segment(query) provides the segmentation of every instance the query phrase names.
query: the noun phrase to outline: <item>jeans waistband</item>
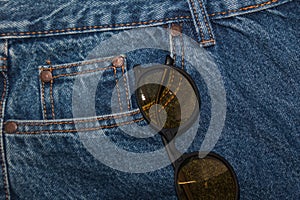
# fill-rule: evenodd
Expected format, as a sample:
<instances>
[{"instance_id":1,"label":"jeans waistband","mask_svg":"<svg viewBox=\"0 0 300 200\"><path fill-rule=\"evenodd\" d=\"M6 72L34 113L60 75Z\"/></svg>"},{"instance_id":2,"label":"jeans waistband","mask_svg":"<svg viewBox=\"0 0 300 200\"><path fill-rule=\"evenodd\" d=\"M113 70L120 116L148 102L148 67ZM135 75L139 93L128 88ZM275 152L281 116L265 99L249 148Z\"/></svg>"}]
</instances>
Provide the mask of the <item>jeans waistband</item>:
<instances>
[{"instance_id":1,"label":"jeans waistband","mask_svg":"<svg viewBox=\"0 0 300 200\"><path fill-rule=\"evenodd\" d=\"M93 0L80 1L78 0L63 0L59 1L41 0L16 0L12 1L8 0L2 0L0 3L0 17L1 21L0 28L0 38L12 38L25 37L48 36L62 34L72 34L80 32L91 32L115 29L125 29L129 28L151 26L187 20L193 20L200 41L205 45L209 45L213 43L213 35L210 23L210 19L217 19L259 10L271 7L290 1L291 0L245 0L241 1L233 0L222 0L218 1L212 0L166 0L162 1L150 0L125 0L121 1Z\"/></svg>"}]
</instances>

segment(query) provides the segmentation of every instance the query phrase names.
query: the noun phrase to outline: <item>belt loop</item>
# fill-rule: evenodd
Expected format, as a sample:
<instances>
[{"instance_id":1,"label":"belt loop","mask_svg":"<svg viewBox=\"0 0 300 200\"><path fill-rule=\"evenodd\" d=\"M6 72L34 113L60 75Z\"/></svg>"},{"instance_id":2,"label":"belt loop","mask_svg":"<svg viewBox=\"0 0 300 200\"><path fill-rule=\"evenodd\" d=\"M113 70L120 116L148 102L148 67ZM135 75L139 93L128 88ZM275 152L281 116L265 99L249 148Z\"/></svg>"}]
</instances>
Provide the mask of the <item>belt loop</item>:
<instances>
[{"instance_id":1,"label":"belt loop","mask_svg":"<svg viewBox=\"0 0 300 200\"><path fill-rule=\"evenodd\" d=\"M200 43L200 45L205 47L210 46L215 44L215 41L208 15L204 5L203 0L188 0L190 11L191 9L191 12L193 20Z\"/></svg>"}]
</instances>

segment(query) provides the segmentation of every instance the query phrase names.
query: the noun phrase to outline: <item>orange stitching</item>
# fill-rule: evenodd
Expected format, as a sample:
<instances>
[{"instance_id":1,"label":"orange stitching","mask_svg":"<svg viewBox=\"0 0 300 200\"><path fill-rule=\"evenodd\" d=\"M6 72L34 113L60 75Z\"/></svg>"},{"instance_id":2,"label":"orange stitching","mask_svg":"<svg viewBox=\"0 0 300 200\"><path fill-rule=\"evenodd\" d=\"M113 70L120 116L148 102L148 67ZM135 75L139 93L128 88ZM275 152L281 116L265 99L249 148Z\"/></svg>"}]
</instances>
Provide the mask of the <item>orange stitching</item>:
<instances>
[{"instance_id":1,"label":"orange stitching","mask_svg":"<svg viewBox=\"0 0 300 200\"><path fill-rule=\"evenodd\" d=\"M7 66L0 66L0 68L5 69L7 69Z\"/></svg>"},{"instance_id":2,"label":"orange stitching","mask_svg":"<svg viewBox=\"0 0 300 200\"><path fill-rule=\"evenodd\" d=\"M184 69L184 53L185 55L184 48L184 44L183 35L181 32L180 36L181 50L181 68ZM181 25L182 27L182 22Z\"/></svg>"},{"instance_id":3,"label":"orange stitching","mask_svg":"<svg viewBox=\"0 0 300 200\"><path fill-rule=\"evenodd\" d=\"M118 80L116 74L116 69L114 66L114 76L116 80L116 85L117 89L118 99L121 113L123 109L122 108L121 99L120 94L120 90L118 84Z\"/></svg>"},{"instance_id":4,"label":"orange stitching","mask_svg":"<svg viewBox=\"0 0 300 200\"><path fill-rule=\"evenodd\" d=\"M40 31L30 32L20 32L2 33L0 36L21 35L35 35L39 34L58 33L62 33L72 31L79 31L91 29L111 28L118 27L130 26L139 25L145 25L153 23L163 22L180 19L188 19L191 17L189 16L181 16L179 17L167 18L163 19L146 21L147 22L137 22L122 24L105 25L91 26L87 26L75 28L69 28L57 30Z\"/></svg>"},{"instance_id":5,"label":"orange stitching","mask_svg":"<svg viewBox=\"0 0 300 200\"><path fill-rule=\"evenodd\" d=\"M124 70L124 64L122 67L122 74L124 82L125 89L126 95L128 106L128 110L130 110L130 105L129 94L127 82L127 79L124 73L125 73Z\"/></svg>"},{"instance_id":6,"label":"orange stitching","mask_svg":"<svg viewBox=\"0 0 300 200\"><path fill-rule=\"evenodd\" d=\"M176 50L174 37L171 32L172 47L173 54L174 60L174 65L176 62ZM172 32L172 30L169 31Z\"/></svg>"},{"instance_id":7,"label":"orange stitching","mask_svg":"<svg viewBox=\"0 0 300 200\"><path fill-rule=\"evenodd\" d=\"M108 66L110 67L103 68L99 68L92 70L87 70L79 72L77 72L66 74L61 74L54 76L53 75L53 79L65 76L70 76L82 74L90 73L98 71L102 71L114 68L113 66Z\"/></svg>"},{"instance_id":8,"label":"orange stitching","mask_svg":"<svg viewBox=\"0 0 300 200\"><path fill-rule=\"evenodd\" d=\"M42 94L42 101L44 114L44 118L47 119L46 105L45 100L45 93L44 86L45 88L45 84L42 80L42 92L41 90Z\"/></svg>"},{"instance_id":9,"label":"orange stitching","mask_svg":"<svg viewBox=\"0 0 300 200\"><path fill-rule=\"evenodd\" d=\"M256 8L263 7L263 6L272 4L277 2L280 0L270 0L270 1L263 3L255 5L245 7L237 9L230 10L221 12L217 12L215 13L209 14L209 16L222 15L223 15L236 12L241 11L247 11L247 10Z\"/></svg>"},{"instance_id":10,"label":"orange stitching","mask_svg":"<svg viewBox=\"0 0 300 200\"><path fill-rule=\"evenodd\" d=\"M6 169L4 163L4 158L3 154L4 154L2 145L3 139L2 135L1 134L2 140L2 142L0 142L0 147L1 161L1 165L3 176L4 188L5 194L5 198L8 200L9 198L8 188L7 181L5 174L6 174ZM4 72L2 72L3 78L3 90L2 94L0 107L1 117L3 117L2 115L3 103L6 93L7 82L6 79Z\"/></svg>"},{"instance_id":11,"label":"orange stitching","mask_svg":"<svg viewBox=\"0 0 300 200\"><path fill-rule=\"evenodd\" d=\"M212 33L211 32L210 27L208 23L208 21L206 17L206 14L205 14L202 2L199 0L198 1L200 5L201 9L201 10L204 20L206 26L208 30L210 37L210 39L213 39Z\"/></svg>"},{"instance_id":12,"label":"orange stitching","mask_svg":"<svg viewBox=\"0 0 300 200\"><path fill-rule=\"evenodd\" d=\"M145 120L142 118L139 119L136 119L132 121L122 122L117 124L111 125L104 125L97 127L89 128L79 129L61 130L43 130L39 131L25 132L27 131L20 132L16 132L16 134L37 134L45 132L52 133L67 133L74 132L89 131L93 131L103 129L113 128L119 126L131 124L137 122Z\"/></svg>"},{"instance_id":13,"label":"orange stitching","mask_svg":"<svg viewBox=\"0 0 300 200\"><path fill-rule=\"evenodd\" d=\"M201 41L201 44L210 43L211 42L215 43L215 40L213 39L209 40L207 40Z\"/></svg>"},{"instance_id":14,"label":"orange stitching","mask_svg":"<svg viewBox=\"0 0 300 200\"><path fill-rule=\"evenodd\" d=\"M6 91L6 85L7 85L5 76L4 72L2 72L3 78L4 76L3 81L3 89L2 96L0 104L0 114L1 112L0 116L2 117L2 110L3 102L5 97Z\"/></svg>"},{"instance_id":15,"label":"orange stitching","mask_svg":"<svg viewBox=\"0 0 300 200\"><path fill-rule=\"evenodd\" d=\"M79 123L84 123L89 122L102 121L112 119L118 119L123 117L132 116L136 114L140 113L140 110L138 110L136 111L131 113L127 113L114 116L99 117L97 118L92 119L78 120L71 121L53 122L42 122L44 123L36 122L19 122L17 123L26 126L39 126L56 125L72 124Z\"/></svg>"},{"instance_id":16,"label":"orange stitching","mask_svg":"<svg viewBox=\"0 0 300 200\"><path fill-rule=\"evenodd\" d=\"M0 57L0 60L6 61L7 59L8 58L2 57Z\"/></svg>"},{"instance_id":17,"label":"orange stitching","mask_svg":"<svg viewBox=\"0 0 300 200\"><path fill-rule=\"evenodd\" d=\"M51 80L50 83L50 97L51 107L52 115L52 119L55 119L54 105L53 92L53 80Z\"/></svg>"},{"instance_id":18,"label":"orange stitching","mask_svg":"<svg viewBox=\"0 0 300 200\"><path fill-rule=\"evenodd\" d=\"M193 8L193 12L196 18L197 23L202 39L201 37L202 42L204 39L204 35L203 31L199 22L199 18L195 8L195 5L193 0L190 0L191 3Z\"/></svg>"},{"instance_id":19,"label":"orange stitching","mask_svg":"<svg viewBox=\"0 0 300 200\"><path fill-rule=\"evenodd\" d=\"M107 59L103 59L91 61L83 61L79 63L75 63L67 65L65 65L50 67L50 68L54 70L59 69L69 68L79 66L92 64L102 62L109 61L113 59L114 58L105 58ZM40 68L43 69L45 68ZM47 67L46 69L48 69Z\"/></svg>"}]
</instances>

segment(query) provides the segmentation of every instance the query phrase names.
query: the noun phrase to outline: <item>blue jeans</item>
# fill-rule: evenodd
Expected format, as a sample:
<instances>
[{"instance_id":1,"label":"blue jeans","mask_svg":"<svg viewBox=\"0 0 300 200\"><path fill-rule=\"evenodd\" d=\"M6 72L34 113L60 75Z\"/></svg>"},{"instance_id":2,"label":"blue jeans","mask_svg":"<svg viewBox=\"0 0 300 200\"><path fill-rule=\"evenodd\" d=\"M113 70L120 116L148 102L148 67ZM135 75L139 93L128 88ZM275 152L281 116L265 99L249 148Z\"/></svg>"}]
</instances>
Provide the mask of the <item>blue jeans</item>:
<instances>
[{"instance_id":1,"label":"blue jeans","mask_svg":"<svg viewBox=\"0 0 300 200\"><path fill-rule=\"evenodd\" d=\"M102 42L110 39L115 35L131 30L153 27L161 29L175 25L180 27L182 33L197 41L214 60L221 74L226 94L226 118L222 134L213 150L228 160L236 172L239 182L241 199L300 199L300 169L299 164L300 134L300 94L299 1L278 0L216 1L189 0L185 1L174 0L156 1L98 1L94 0L80 1L15 1L0 1L0 69L1 119L0 156L1 160L0 181L0 199L177 199L174 184L174 172L171 165L152 171L141 173L130 173L115 169L95 158L92 152L83 144L82 135L88 138L101 133L120 148L137 153L150 152L164 147L158 134L152 137L138 138L123 133L134 125L142 127L147 124L140 113L134 96L130 95L135 79L128 73L136 64L164 63L165 56L171 52L178 67L185 69L195 81L201 94L201 109L199 126L196 137L187 152L198 151L211 121L211 101L206 83L197 72L193 71L191 63L185 61L185 49L181 35L161 33L161 39L171 43L168 51L144 48L129 52L121 51L127 44L116 44L110 47L118 50L116 55L106 55L107 48L101 49ZM93 95L90 89L90 80L100 77ZM80 99L80 111L74 117L74 98ZM125 57L124 63L114 64L115 58L121 55ZM94 97L94 107L90 108L88 100L90 96ZM78 80L85 91L74 89ZM97 47L101 55L90 54ZM126 158L118 162L126 164Z\"/></svg>"}]
</instances>

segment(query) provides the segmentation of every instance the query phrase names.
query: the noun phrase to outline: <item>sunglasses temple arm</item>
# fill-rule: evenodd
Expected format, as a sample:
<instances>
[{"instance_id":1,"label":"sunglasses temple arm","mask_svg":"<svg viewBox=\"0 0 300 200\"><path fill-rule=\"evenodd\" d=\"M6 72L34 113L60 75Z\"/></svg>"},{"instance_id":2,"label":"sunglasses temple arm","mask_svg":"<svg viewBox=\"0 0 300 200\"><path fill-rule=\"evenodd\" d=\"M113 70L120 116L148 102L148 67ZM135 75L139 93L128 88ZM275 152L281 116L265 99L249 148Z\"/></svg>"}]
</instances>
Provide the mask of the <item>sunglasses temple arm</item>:
<instances>
[{"instance_id":1,"label":"sunglasses temple arm","mask_svg":"<svg viewBox=\"0 0 300 200\"><path fill-rule=\"evenodd\" d=\"M162 140L166 150L169 158L172 163L172 165L174 168L175 170L175 164L178 158L180 158L182 154L176 149L175 144L175 140L168 141L166 138L167 137L162 136Z\"/></svg>"}]
</instances>

